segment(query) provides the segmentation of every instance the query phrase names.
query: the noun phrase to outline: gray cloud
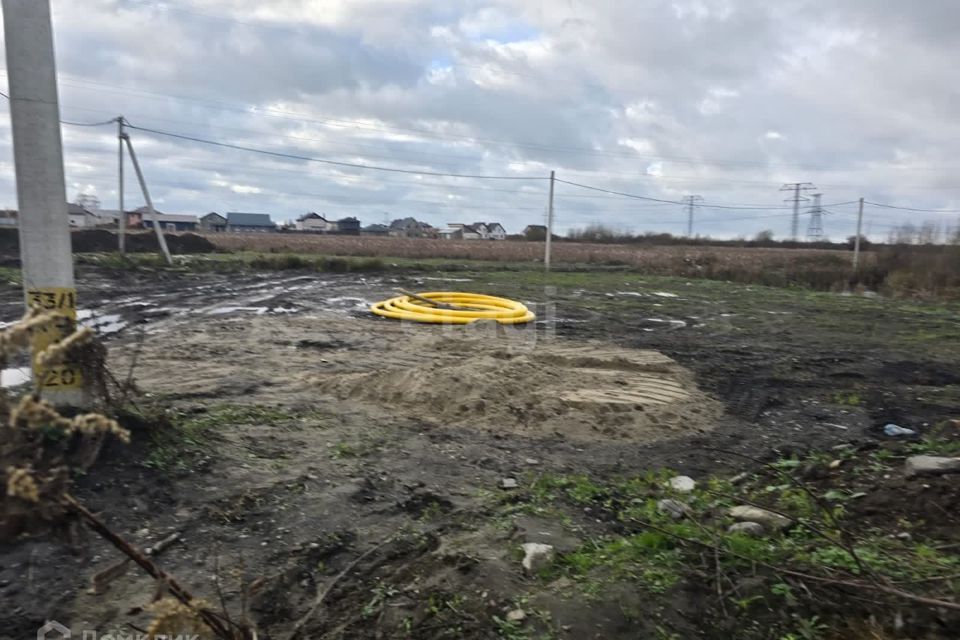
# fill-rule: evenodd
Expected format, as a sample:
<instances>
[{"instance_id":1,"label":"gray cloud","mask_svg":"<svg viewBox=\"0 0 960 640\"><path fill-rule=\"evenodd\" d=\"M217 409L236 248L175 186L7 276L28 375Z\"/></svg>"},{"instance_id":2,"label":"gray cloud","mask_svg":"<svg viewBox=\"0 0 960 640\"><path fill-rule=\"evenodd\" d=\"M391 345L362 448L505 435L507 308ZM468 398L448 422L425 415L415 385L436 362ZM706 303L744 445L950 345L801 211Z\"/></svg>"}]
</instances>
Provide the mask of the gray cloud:
<instances>
[{"instance_id":1,"label":"gray cloud","mask_svg":"<svg viewBox=\"0 0 960 640\"><path fill-rule=\"evenodd\" d=\"M789 228L778 189L783 181L815 181L829 202L869 199L925 208L960 208L955 149L960 145L956 70L960 6L950 0L928 2L792 0L774 3L751 0L612 1L480 0L452 3L418 0L282 0L265 4L246 0L199 0L163 3L150 0L53 1L63 118L95 122L122 113L134 124L242 145L340 161L445 172L546 176L554 168L563 179L668 200L698 192L710 203L770 204L770 210L700 209L701 233L728 236ZM378 223L386 216L414 215L433 223L498 219L512 231L543 220L545 182L487 181L370 172L274 158L133 132L154 195L166 211L259 210L285 220L311 209ZM556 201L560 229L600 222L627 229L683 232L686 218L680 207L618 198L561 185ZM115 202L115 138L111 129L64 127L68 191L93 190L110 207ZM0 205L14 205L8 120L0 118ZM931 218L952 223L956 216L870 210L876 236L898 221ZM854 207L836 206L824 226L836 238L853 232Z\"/></svg>"}]
</instances>

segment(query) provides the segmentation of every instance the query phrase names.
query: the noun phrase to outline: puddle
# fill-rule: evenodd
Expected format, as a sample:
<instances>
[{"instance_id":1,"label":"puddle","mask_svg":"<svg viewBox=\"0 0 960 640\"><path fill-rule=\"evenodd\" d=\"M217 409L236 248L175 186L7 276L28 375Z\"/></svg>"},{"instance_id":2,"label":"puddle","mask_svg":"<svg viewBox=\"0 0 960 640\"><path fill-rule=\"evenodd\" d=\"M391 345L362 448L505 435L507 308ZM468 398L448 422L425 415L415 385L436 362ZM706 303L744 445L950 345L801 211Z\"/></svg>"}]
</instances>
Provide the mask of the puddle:
<instances>
[{"instance_id":1,"label":"puddle","mask_svg":"<svg viewBox=\"0 0 960 640\"><path fill-rule=\"evenodd\" d=\"M20 368L7 368L0 371L0 385L4 388L11 388L20 386L28 383L32 380L32 375L29 367L22 367Z\"/></svg>"},{"instance_id":2,"label":"puddle","mask_svg":"<svg viewBox=\"0 0 960 640\"><path fill-rule=\"evenodd\" d=\"M206 311L206 315L224 315L237 312L250 312L259 315L265 314L270 309L266 307L232 306L227 306L223 307L217 307Z\"/></svg>"},{"instance_id":3,"label":"puddle","mask_svg":"<svg viewBox=\"0 0 960 640\"><path fill-rule=\"evenodd\" d=\"M331 307L343 309L368 309L373 303L362 298L347 296L340 297L335 297L327 299L325 303Z\"/></svg>"},{"instance_id":4,"label":"puddle","mask_svg":"<svg viewBox=\"0 0 960 640\"><path fill-rule=\"evenodd\" d=\"M225 315L240 312L245 312L252 313L256 315L263 315L268 313L279 314L288 314L300 312L300 309L296 307L287 307L281 306L277 307L259 306L226 306L222 307L217 307L205 311L205 315Z\"/></svg>"},{"instance_id":5,"label":"puddle","mask_svg":"<svg viewBox=\"0 0 960 640\"><path fill-rule=\"evenodd\" d=\"M676 328L682 328L687 326L687 322L682 320L669 319L653 318L647 318L646 321L651 322L663 324L667 324L671 325Z\"/></svg>"},{"instance_id":6,"label":"puddle","mask_svg":"<svg viewBox=\"0 0 960 640\"><path fill-rule=\"evenodd\" d=\"M122 319L121 315L115 314L107 314L100 316L95 315L92 311L88 310L78 310L78 319L80 325L93 329L98 335L103 336L111 335L117 333L128 326L128 322ZM88 312L81 317L83 311Z\"/></svg>"},{"instance_id":7,"label":"puddle","mask_svg":"<svg viewBox=\"0 0 960 640\"><path fill-rule=\"evenodd\" d=\"M419 280L443 281L444 282L471 282L474 280L471 278L466 278L444 277L423 277Z\"/></svg>"}]
</instances>

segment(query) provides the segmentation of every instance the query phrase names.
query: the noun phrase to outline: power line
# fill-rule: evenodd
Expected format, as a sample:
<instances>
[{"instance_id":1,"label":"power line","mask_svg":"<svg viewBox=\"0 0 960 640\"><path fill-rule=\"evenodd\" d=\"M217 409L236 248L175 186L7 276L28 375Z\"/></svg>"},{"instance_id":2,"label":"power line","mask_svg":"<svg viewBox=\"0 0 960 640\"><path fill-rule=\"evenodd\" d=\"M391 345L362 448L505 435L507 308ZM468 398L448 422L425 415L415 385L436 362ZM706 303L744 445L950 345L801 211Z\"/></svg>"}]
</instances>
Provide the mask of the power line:
<instances>
[{"instance_id":1,"label":"power line","mask_svg":"<svg viewBox=\"0 0 960 640\"><path fill-rule=\"evenodd\" d=\"M666 161L692 165L749 166L772 168L801 168L805 170L828 171L873 171L876 167L840 169L819 165L780 163L772 164L768 162L727 159L709 159L672 156L648 156L630 152L602 151L594 148L578 147L556 147L538 144L476 137L467 135L448 133L442 134L422 129L372 125L368 122L324 116L320 118L308 117L304 114L272 108L257 107L254 114L320 124L348 125L358 129L372 131L413 133L423 137L442 139L456 139L478 143L498 145L562 153L639 159L651 161ZM251 116L250 106L154 92L82 79L64 79L61 73L60 83L69 86L74 83L90 85L118 89L118 93L149 98L158 97L193 102L217 109L238 111ZM906 167L899 170L936 171L955 170L948 167Z\"/></svg>"},{"instance_id":2,"label":"power line","mask_svg":"<svg viewBox=\"0 0 960 640\"><path fill-rule=\"evenodd\" d=\"M117 118L112 119L100 122L86 123L77 122L64 120L60 120L60 123L65 125L85 127L98 127L100 126L116 124Z\"/></svg>"},{"instance_id":3,"label":"power line","mask_svg":"<svg viewBox=\"0 0 960 640\"><path fill-rule=\"evenodd\" d=\"M930 209L920 208L904 207L885 204L868 201L865 201L866 204L883 208L908 211L919 212L942 213L960 213L960 209Z\"/></svg>"},{"instance_id":4,"label":"power line","mask_svg":"<svg viewBox=\"0 0 960 640\"><path fill-rule=\"evenodd\" d=\"M624 197L656 202L666 203L678 205L687 205L685 201L668 200L621 192L564 180L557 178L556 181L565 184L576 187L610 194ZM789 208L778 205L766 206L739 206L719 204L704 204L705 207L717 209L746 210L776 210Z\"/></svg>"},{"instance_id":5,"label":"power line","mask_svg":"<svg viewBox=\"0 0 960 640\"><path fill-rule=\"evenodd\" d=\"M127 128L163 136L226 148L262 154L277 157L359 169L372 170L407 174L476 179L513 180L547 180L546 177L512 176L473 174L465 174L395 168L337 161L261 149L211 140L127 124Z\"/></svg>"}]
</instances>

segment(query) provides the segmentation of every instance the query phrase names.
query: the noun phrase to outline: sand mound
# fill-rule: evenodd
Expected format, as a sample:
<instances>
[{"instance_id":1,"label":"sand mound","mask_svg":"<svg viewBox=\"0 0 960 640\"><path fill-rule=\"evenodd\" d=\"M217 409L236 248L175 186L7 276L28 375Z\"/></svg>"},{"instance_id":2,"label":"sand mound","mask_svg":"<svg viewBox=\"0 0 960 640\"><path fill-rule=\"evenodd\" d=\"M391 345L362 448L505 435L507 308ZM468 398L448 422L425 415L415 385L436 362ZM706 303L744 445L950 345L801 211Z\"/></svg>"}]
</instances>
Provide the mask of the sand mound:
<instances>
[{"instance_id":1,"label":"sand mound","mask_svg":"<svg viewBox=\"0 0 960 640\"><path fill-rule=\"evenodd\" d=\"M575 439L610 437L646 440L667 438L710 429L723 410L720 404L697 389L691 373L666 356L654 351L619 349L595 345L572 346L554 343L519 352L506 349L491 349L473 341L448 340L425 351L415 364L390 365L389 353L381 370L370 372L318 376L313 379L323 390L340 398L371 402L439 424L482 427L488 429L544 435L555 433Z\"/></svg>"}]
</instances>

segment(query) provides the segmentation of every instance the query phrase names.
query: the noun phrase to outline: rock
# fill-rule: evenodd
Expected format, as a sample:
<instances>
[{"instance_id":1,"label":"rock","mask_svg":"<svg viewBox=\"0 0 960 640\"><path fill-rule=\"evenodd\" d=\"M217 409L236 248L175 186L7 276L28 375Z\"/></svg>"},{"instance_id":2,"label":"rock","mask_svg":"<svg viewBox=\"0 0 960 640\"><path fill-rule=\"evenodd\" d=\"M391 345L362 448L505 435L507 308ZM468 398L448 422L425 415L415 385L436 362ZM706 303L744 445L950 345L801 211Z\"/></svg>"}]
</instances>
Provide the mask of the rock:
<instances>
[{"instance_id":1,"label":"rock","mask_svg":"<svg viewBox=\"0 0 960 640\"><path fill-rule=\"evenodd\" d=\"M525 554L522 563L523 568L529 573L533 574L538 572L543 568L551 564L555 557L555 550L552 545L540 543L525 543L521 546Z\"/></svg>"},{"instance_id":2,"label":"rock","mask_svg":"<svg viewBox=\"0 0 960 640\"><path fill-rule=\"evenodd\" d=\"M538 460L534 458L525 458L525 463L529 465L535 465L540 464Z\"/></svg>"},{"instance_id":3,"label":"rock","mask_svg":"<svg viewBox=\"0 0 960 640\"><path fill-rule=\"evenodd\" d=\"M732 534L739 534L751 537L762 537L765 532L764 526L756 522L748 521L736 523L730 526L727 531Z\"/></svg>"},{"instance_id":4,"label":"rock","mask_svg":"<svg viewBox=\"0 0 960 640\"><path fill-rule=\"evenodd\" d=\"M500 488L507 490L511 489L515 489L518 487L518 483L516 479L510 477L501 479L500 484Z\"/></svg>"},{"instance_id":5,"label":"rock","mask_svg":"<svg viewBox=\"0 0 960 640\"><path fill-rule=\"evenodd\" d=\"M908 477L927 475L937 475L960 472L960 458L943 457L937 456L918 455L907 458L905 466L905 472Z\"/></svg>"},{"instance_id":6,"label":"rock","mask_svg":"<svg viewBox=\"0 0 960 640\"><path fill-rule=\"evenodd\" d=\"M842 460L838 459L834 459L836 460L831 461L829 465L830 470L831 469L837 469L841 466L842 462Z\"/></svg>"},{"instance_id":7,"label":"rock","mask_svg":"<svg viewBox=\"0 0 960 640\"><path fill-rule=\"evenodd\" d=\"M527 615L522 609L516 609L507 613L506 619L511 622L521 622L526 619Z\"/></svg>"},{"instance_id":8,"label":"rock","mask_svg":"<svg viewBox=\"0 0 960 640\"><path fill-rule=\"evenodd\" d=\"M680 519L689 514L691 510L689 506L676 500L670 499L663 499L657 502L657 509L659 513L669 515L675 519Z\"/></svg>"},{"instance_id":9,"label":"rock","mask_svg":"<svg viewBox=\"0 0 960 640\"><path fill-rule=\"evenodd\" d=\"M750 472L742 472L729 479L730 483L736 485L741 483L750 477Z\"/></svg>"},{"instance_id":10,"label":"rock","mask_svg":"<svg viewBox=\"0 0 960 640\"><path fill-rule=\"evenodd\" d=\"M746 505L742 505L731 508L728 513L734 519L741 522L749 522L758 523L766 529L770 531L776 531L788 528L794 522L788 518L779 514L757 507Z\"/></svg>"},{"instance_id":11,"label":"rock","mask_svg":"<svg viewBox=\"0 0 960 640\"><path fill-rule=\"evenodd\" d=\"M674 490L681 493L688 493L694 490L696 483L693 479L688 476L675 476L669 480L668 485Z\"/></svg>"}]
</instances>

